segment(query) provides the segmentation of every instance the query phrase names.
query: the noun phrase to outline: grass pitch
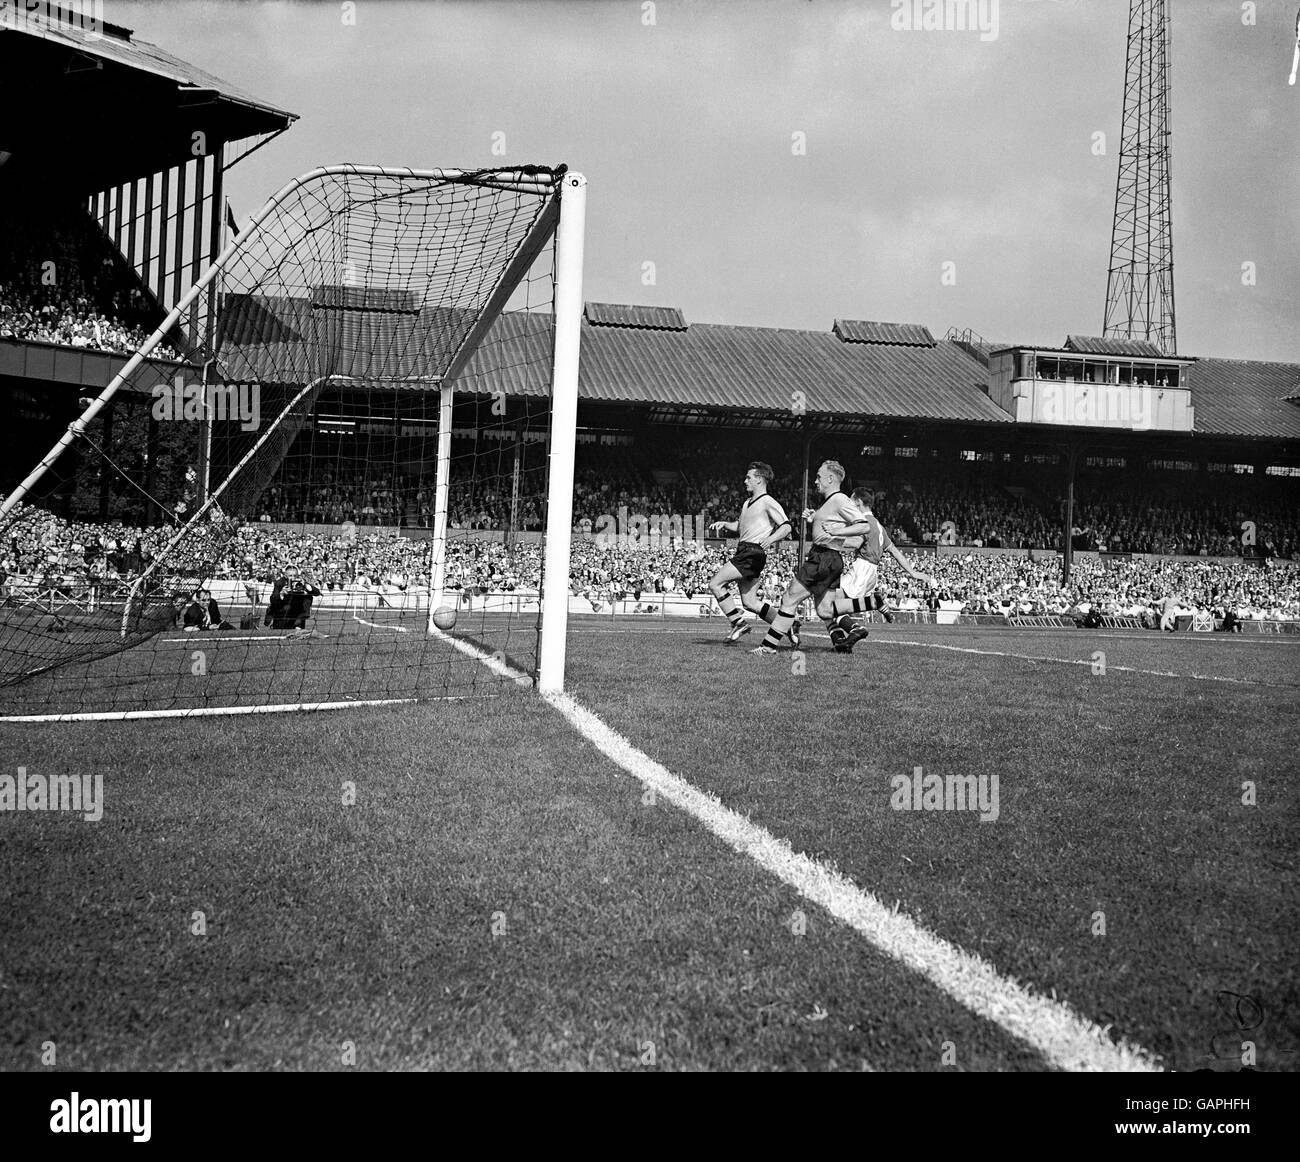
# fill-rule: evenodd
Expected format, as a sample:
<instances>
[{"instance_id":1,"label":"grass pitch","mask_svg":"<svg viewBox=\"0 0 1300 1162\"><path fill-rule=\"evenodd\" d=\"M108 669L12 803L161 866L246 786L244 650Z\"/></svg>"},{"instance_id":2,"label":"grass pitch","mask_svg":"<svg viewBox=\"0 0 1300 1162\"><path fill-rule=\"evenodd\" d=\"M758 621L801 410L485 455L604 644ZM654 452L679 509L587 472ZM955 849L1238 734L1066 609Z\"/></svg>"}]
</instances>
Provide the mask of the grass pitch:
<instances>
[{"instance_id":1,"label":"grass pitch","mask_svg":"<svg viewBox=\"0 0 1300 1162\"><path fill-rule=\"evenodd\" d=\"M914 974L709 835L691 818L651 797L534 695L496 684L474 699L328 714L58 725L0 724L5 773L103 774L105 814L98 824L68 814L0 812L0 1067L40 1070L50 1041L61 1069L318 1069L373 1068L1042 1070L1038 1053ZM1251 1041L1261 1070L1295 1070L1300 1059L1296 967L1296 716L1300 655L1290 640L881 626L847 658L809 634L801 664L723 644L721 624L620 624L575 620L569 650L570 692L653 759L1000 971L1158 1055L1169 1069L1239 1068L1243 1041ZM922 772L999 777L999 817L983 824L975 812L894 810L891 779Z\"/></svg>"}]
</instances>

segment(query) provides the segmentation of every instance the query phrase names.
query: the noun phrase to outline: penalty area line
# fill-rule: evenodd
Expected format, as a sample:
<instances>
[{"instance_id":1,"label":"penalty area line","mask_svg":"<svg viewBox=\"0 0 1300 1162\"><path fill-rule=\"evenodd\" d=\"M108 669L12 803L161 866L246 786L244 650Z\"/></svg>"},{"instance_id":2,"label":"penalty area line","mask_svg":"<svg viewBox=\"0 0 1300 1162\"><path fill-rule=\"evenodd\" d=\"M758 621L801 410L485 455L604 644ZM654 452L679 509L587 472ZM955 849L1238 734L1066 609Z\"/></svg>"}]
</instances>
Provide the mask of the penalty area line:
<instances>
[{"instance_id":1,"label":"penalty area line","mask_svg":"<svg viewBox=\"0 0 1300 1162\"><path fill-rule=\"evenodd\" d=\"M20 715L0 717L3 722L55 723L135 720L279 713L296 711L309 712L416 703L420 698L397 698L334 702L306 702L249 706L230 706L107 712L80 712L64 714ZM424 699L428 701L445 700L462 700L458 698Z\"/></svg>"},{"instance_id":2,"label":"penalty area line","mask_svg":"<svg viewBox=\"0 0 1300 1162\"><path fill-rule=\"evenodd\" d=\"M992 965L923 928L841 874L802 853L647 756L571 696L563 693L543 696L586 739L614 763L691 816L738 853L749 858L868 940L878 951L918 973L969 1010L1030 1046L1057 1070L1097 1072L1160 1072L1160 1059L1134 1043L1112 1041L1107 1031L1060 1002L1046 998L999 974ZM522 685L532 686L531 679L467 643L449 637L454 647Z\"/></svg>"}]
</instances>

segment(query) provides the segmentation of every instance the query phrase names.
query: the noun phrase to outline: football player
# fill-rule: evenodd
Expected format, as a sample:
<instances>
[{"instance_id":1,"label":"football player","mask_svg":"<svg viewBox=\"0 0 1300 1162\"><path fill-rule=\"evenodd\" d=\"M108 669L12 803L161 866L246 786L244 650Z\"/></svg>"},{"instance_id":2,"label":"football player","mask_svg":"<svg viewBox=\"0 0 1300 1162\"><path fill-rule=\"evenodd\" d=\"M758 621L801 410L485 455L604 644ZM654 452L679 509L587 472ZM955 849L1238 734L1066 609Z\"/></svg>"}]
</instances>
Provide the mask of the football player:
<instances>
[{"instance_id":1,"label":"football player","mask_svg":"<svg viewBox=\"0 0 1300 1162\"><path fill-rule=\"evenodd\" d=\"M855 558L843 573L838 590L824 598L824 609L819 606L818 615L825 617L859 614L875 609L884 611L886 620L892 620L877 589L880 565L886 552L890 553L910 578L928 584L931 589L938 588L935 577L918 572L897 548L871 509L872 498L867 490L859 488L851 495L869 529L862 537L846 539L846 548L856 542ZM867 632L859 627L862 637Z\"/></svg>"},{"instance_id":2,"label":"football player","mask_svg":"<svg viewBox=\"0 0 1300 1162\"><path fill-rule=\"evenodd\" d=\"M752 653L771 656L787 639L798 648L797 629L792 636L796 610L801 602L811 597L828 626L833 646L837 652L851 652L854 642L866 634L852 623L851 616L831 613L826 598L837 590L844 565L842 553L845 538L866 535L871 527L855 504L840 488L846 471L839 462L827 460L818 468L815 484L824 501L816 510L804 509L803 518L812 523L812 543L806 559L797 569L776 610L766 606L758 612L770 625L763 642Z\"/></svg>"},{"instance_id":3,"label":"football player","mask_svg":"<svg viewBox=\"0 0 1300 1162\"><path fill-rule=\"evenodd\" d=\"M775 474L771 465L756 460L750 464L743 482L750 495L742 506L736 522L715 521L709 527L712 532L718 530L738 536L736 553L708 582L708 588L732 626L726 641L731 644L750 631L751 627L744 615L744 608L762 617L762 610L769 607L758 599L757 588L766 563L768 547L784 538L791 530L791 524L781 505L770 496L767 489ZM728 587L735 581L740 595L740 605Z\"/></svg>"}]
</instances>

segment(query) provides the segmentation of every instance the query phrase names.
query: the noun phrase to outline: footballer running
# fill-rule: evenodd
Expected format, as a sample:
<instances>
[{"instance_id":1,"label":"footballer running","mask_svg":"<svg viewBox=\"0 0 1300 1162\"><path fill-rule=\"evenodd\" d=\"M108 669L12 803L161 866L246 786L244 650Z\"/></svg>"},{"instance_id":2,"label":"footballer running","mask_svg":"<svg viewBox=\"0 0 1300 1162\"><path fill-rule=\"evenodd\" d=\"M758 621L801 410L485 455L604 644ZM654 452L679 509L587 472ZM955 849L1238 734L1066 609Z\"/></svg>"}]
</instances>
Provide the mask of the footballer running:
<instances>
[{"instance_id":1,"label":"footballer running","mask_svg":"<svg viewBox=\"0 0 1300 1162\"><path fill-rule=\"evenodd\" d=\"M841 488L846 471L838 461L827 460L818 468L815 484L824 501L816 510L804 509L803 518L812 523L812 542L806 560L798 567L775 612L766 605L758 612L770 625L762 644L750 652L760 655L772 655L787 640L797 647L799 639L791 634L800 602L812 597L819 616L826 620L835 652L850 653L855 642L868 635L867 631L855 625L850 614L836 614L827 598L837 592L844 565L842 550L846 538L866 536L871 530L871 523Z\"/></svg>"},{"instance_id":2,"label":"footballer running","mask_svg":"<svg viewBox=\"0 0 1300 1162\"><path fill-rule=\"evenodd\" d=\"M741 508L737 522L715 521L709 527L710 531L718 530L738 536L736 553L708 582L709 589L732 626L726 642L734 643L752 628L743 613L746 609L762 617L765 605L759 601L756 590L767 560L767 548L785 537L791 530L791 524L781 505L769 495L768 487L775 474L770 465L760 461L750 463L743 482L750 495ZM738 585L740 604L727 587L734 582Z\"/></svg>"},{"instance_id":3,"label":"footballer running","mask_svg":"<svg viewBox=\"0 0 1300 1162\"><path fill-rule=\"evenodd\" d=\"M879 567L886 552L890 553L912 580L927 583L932 590L938 586L934 577L916 571L895 545L871 509L871 495L866 489L854 489L851 498L869 528L862 537L846 537L846 547L857 541L854 561L843 571L838 590L828 594L824 601L826 612L819 606L818 615L836 617L881 610L888 621L893 619L884 608L884 600L878 592Z\"/></svg>"}]
</instances>

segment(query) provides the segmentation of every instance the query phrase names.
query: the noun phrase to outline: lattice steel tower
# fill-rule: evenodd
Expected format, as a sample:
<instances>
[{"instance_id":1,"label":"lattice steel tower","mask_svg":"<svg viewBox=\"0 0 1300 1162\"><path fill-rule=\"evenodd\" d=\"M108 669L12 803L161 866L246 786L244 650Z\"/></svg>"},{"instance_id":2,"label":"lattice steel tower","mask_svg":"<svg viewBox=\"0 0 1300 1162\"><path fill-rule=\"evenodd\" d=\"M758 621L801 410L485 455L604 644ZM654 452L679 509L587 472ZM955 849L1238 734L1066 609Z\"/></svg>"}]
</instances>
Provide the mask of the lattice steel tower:
<instances>
[{"instance_id":1,"label":"lattice steel tower","mask_svg":"<svg viewBox=\"0 0 1300 1162\"><path fill-rule=\"evenodd\" d=\"M1104 326L1104 336L1150 340L1168 355L1176 352L1172 238L1169 91L1169 16L1165 0L1130 0L1121 148L1114 211Z\"/></svg>"}]
</instances>

